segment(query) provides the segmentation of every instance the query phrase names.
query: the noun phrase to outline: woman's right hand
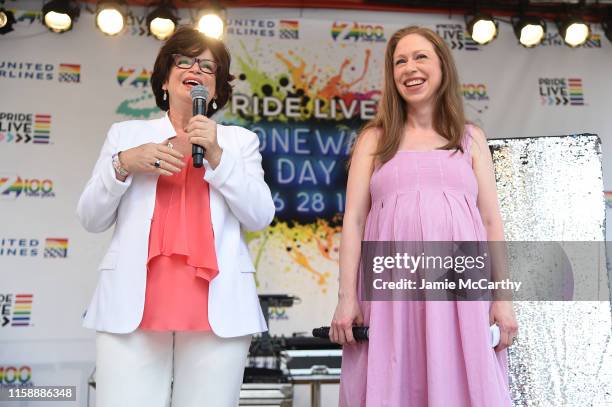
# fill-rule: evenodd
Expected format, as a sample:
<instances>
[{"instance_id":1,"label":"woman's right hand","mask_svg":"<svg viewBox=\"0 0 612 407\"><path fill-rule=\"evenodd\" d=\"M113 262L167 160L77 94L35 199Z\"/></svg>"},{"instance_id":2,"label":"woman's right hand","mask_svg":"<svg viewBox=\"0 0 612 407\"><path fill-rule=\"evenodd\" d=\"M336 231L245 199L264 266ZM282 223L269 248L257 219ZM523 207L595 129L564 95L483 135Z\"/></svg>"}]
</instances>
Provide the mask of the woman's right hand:
<instances>
[{"instance_id":1,"label":"woman's right hand","mask_svg":"<svg viewBox=\"0 0 612 407\"><path fill-rule=\"evenodd\" d=\"M362 326L363 324L363 316L356 295L353 295L346 298L339 299L330 328L330 341L343 345L356 343L352 332L353 325Z\"/></svg>"},{"instance_id":2,"label":"woman's right hand","mask_svg":"<svg viewBox=\"0 0 612 407\"><path fill-rule=\"evenodd\" d=\"M140 172L149 173L155 173L168 176L181 171L186 165L182 160L184 155L168 146L168 140L158 144L154 143L148 143L123 151L119 153L119 160L123 168L130 173L136 173ZM158 159L160 163L159 168L154 165Z\"/></svg>"}]
</instances>

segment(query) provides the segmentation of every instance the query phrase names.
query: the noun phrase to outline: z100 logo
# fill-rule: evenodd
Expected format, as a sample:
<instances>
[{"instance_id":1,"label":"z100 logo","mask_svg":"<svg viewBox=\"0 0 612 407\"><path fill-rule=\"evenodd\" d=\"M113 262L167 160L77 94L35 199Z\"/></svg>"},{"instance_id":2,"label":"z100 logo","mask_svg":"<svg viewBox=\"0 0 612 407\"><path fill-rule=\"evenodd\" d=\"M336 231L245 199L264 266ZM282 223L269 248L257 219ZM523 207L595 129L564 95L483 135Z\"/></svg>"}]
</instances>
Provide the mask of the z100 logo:
<instances>
[{"instance_id":1,"label":"z100 logo","mask_svg":"<svg viewBox=\"0 0 612 407\"><path fill-rule=\"evenodd\" d=\"M584 106L584 96L582 82L582 78L539 78L539 93L542 105L553 105L557 106L561 105Z\"/></svg>"},{"instance_id":2,"label":"z100 logo","mask_svg":"<svg viewBox=\"0 0 612 407\"><path fill-rule=\"evenodd\" d=\"M159 112L155 102L154 96L150 88L150 80L152 72L145 68L137 69L130 67L124 68L123 66L118 69L116 77L118 83L120 87L137 90L130 93L135 93L133 97L122 101L117 108L115 112L132 118L148 118L152 114Z\"/></svg>"},{"instance_id":3,"label":"z100 logo","mask_svg":"<svg viewBox=\"0 0 612 407\"><path fill-rule=\"evenodd\" d=\"M463 84L462 87L463 96L465 100L474 101L488 101L489 99L487 92L486 85L482 84Z\"/></svg>"},{"instance_id":4,"label":"z100 logo","mask_svg":"<svg viewBox=\"0 0 612 407\"><path fill-rule=\"evenodd\" d=\"M359 41L368 42L386 42L383 26L379 25L363 24L354 21L352 24L340 22L334 22L332 27L331 34L334 41L349 41L351 40L355 42Z\"/></svg>"},{"instance_id":5,"label":"z100 logo","mask_svg":"<svg viewBox=\"0 0 612 407\"><path fill-rule=\"evenodd\" d=\"M124 68L123 66L117 70L117 81L121 87L126 84L135 88L140 88L144 89L149 87L150 80L152 72L143 67L136 75L136 68Z\"/></svg>"},{"instance_id":6,"label":"z100 logo","mask_svg":"<svg viewBox=\"0 0 612 407\"><path fill-rule=\"evenodd\" d=\"M53 181L49 179L23 179L16 175L0 174L0 197L5 199L16 198L23 194L28 197L38 197L45 198L54 197L55 195L53 191Z\"/></svg>"},{"instance_id":7,"label":"z100 logo","mask_svg":"<svg viewBox=\"0 0 612 407\"><path fill-rule=\"evenodd\" d=\"M453 50L457 50L476 51L480 50L478 43L471 39L464 29L464 26L459 24L439 24L435 26L437 34L444 39L448 46Z\"/></svg>"},{"instance_id":8,"label":"z100 logo","mask_svg":"<svg viewBox=\"0 0 612 407\"><path fill-rule=\"evenodd\" d=\"M0 366L0 385L24 385L31 384L30 381L32 377L32 371L31 367L27 366L22 366L18 367L12 366Z\"/></svg>"}]
</instances>

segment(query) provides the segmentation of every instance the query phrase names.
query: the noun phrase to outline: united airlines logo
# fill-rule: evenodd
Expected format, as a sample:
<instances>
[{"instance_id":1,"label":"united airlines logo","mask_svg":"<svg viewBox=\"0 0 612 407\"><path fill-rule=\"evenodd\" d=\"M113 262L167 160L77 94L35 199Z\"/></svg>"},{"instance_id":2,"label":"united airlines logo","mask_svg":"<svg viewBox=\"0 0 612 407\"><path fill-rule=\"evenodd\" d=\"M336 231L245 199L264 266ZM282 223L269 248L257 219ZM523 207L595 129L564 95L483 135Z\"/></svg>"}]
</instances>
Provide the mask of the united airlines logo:
<instances>
[{"instance_id":1,"label":"united airlines logo","mask_svg":"<svg viewBox=\"0 0 612 407\"><path fill-rule=\"evenodd\" d=\"M81 78L80 69L80 64L67 64L63 63L59 65L58 74L58 78L59 82L79 83Z\"/></svg>"},{"instance_id":2,"label":"united airlines logo","mask_svg":"<svg viewBox=\"0 0 612 407\"><path fill-rule=\"evenodd\" d=\"M45 243L44 258L66 258L68 253L68 239L62 238L47 238Z\"/></svg>"},{"instance_id":3,"label":"united airlines logo","mask_svg":"<svg viewBox=\"0 0 612 407\"><path fill-rule=\"evenodd\" d=\"M258 37L269 38L290 39L292 40L299 39L299 21L295 20L279 20L257 19L228 19L227 34L230 36L239 36Z\"/></svg>"},{"instance_id":4,"label":"united airlines logo","mask_svg":"<svg viewBox=\"0 0 612 407\"><path fill-rule=\"evenodd\" d=\"M42 62L26 61L5 60L0 62L0 78L11 79L19 79L43 81L51 81L55 79L57 71L57 77L59 82L68 83L79 83L81 80L81 68L80 64L66 63L61 63L57 65Z\"/></svg>"},{"instance_id":5,"label":"united airlines logo","mask_svg":"<svg viewBox=\"0 0 612 407\"><path fill-rule=\"evenodd\" d=\"M279 25L279 39L299 39L299 22L294 20L280 20Z\"/></svg>"},{"instance_id":6,"label":"united airlines logo","mask_svg":"<svg viewBox=\"0 0 612 407\"><path fill-rule=\"evenodd\" d=\"M35 238L13 237L0 237L0 257L39 257L42 253L44 258L66 258L68 255L68 239L54 237L44 239L44 249L42 246L42 239Z\"/></svg>"}]
</instances>

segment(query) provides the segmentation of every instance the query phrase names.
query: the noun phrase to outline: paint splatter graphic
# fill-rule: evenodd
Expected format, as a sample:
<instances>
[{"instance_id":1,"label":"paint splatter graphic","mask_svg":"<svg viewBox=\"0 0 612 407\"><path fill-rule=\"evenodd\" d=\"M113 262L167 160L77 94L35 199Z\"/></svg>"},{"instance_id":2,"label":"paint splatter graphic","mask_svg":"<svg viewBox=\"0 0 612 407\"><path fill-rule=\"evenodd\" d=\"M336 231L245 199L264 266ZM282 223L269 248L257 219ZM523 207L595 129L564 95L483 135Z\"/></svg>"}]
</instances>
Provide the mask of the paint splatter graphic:
<instances>
[{"instance_id":1,"label":"paint splatter graphic","mask_svg":"<svg viewBox=\"0 0 612 407\"><path fill-rule=\"evenodd\" d=\"M273 53L274 57L283 65L286 71L273 74L260 69L258 62L246 51L245 45L241 43L243 54L237 58L239 72L238 79L240 88L250 88L246 94L249 98L250 106L247 113L240 109L230 109L238 113L225 113L224 120L236 122L239 118L243 124L247 123L252 124L264 120L276 122L321 120L346 121L361 116L363 104L359 102L368 101L374 108L382 92L378 89L373 88L367 89L359 88L368 72L371 60L371 49L365 49L362 55L357 57L355 62L346 57L337 68L324 70L315 64L309 66L304 58L291 51ZM357 65L361 65L360 75L351 80L347 80L347 72L357 70ZM275 104L272 112L264 106L266 98L281 102ZM236 96L232 103L237 104ZM286 100L292 100L289 105Z\"/></svg>"},{"instance_id":2,"label":"paint splatter graphic","mask_svg":"<svg viewBox=\"0 0 612 407\"><path fill-rule=\"evenodd\" d=\"M355 132L373 115L381 93L379 88L367 84L372 67L371 48L361 49L349 58L307 58L294 50L262 52L257 42L248 48L240 41L233 50L238 74L233 97L229 108L224 110L220 121L252 128L258 127L275 135L310 131L310 140L322 137L321 146L333 139L337 143L343 133ZM256 278L259 289L265 291L269 283L273 289L295 292L295 280L313 283L311 287L323 295L328 295L337 282L341 225L343 206L326 218L301 216L277 217L276 222L264 231L247 234L249 247L257 270ZM298 169L305 160L334 159L341 163L345 161L348 153L347 148L333 152L314 149L313 154L306 156L294 151L274 151L269 142L261 147L267 177L280 176L275 161L291 159ZM308 193L335 191L344 191L346 172L342 164L335 170L344 175L334 178L333 184L321 183L319 187L310 187ZM304 193L308 187L300 184L283 184L277 180L270 184L278 186L279 193ZM322 66L322 61L329 61L330 67ZM302 146L310 145L306 140ZM281 278L288 272L288 278Z\"/></svg>"},{"instance_id":3,"label":"paint splatter graphic","mask_svg":"<svg viewBox=\"0 0 612 407\"><path fill-rule=\"evenodd\" d=\"M337 268L338 263L340 235L341 229L340 224L333 226L327 221L321 219L311 224L303 225L295 224L291 225L286 222L278 222L261 232L252 232L247 235L247 240L251 251L254 255L255 268L259 270L262 259L279 264L285 264L284 272L298 271L307 275L320 289L323 293L327 292L332 273L321 267L322 262L328 268L330 264Z\"/></svg>"}]
</instances>

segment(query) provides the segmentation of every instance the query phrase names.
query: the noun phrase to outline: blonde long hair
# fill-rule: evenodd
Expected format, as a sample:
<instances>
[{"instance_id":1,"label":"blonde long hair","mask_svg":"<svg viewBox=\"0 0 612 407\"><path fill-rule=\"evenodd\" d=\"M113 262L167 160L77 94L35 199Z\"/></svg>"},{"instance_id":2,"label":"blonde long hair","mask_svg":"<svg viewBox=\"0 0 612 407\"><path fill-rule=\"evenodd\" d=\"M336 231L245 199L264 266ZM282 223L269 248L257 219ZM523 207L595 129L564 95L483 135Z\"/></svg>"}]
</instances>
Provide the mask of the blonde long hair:
<instances>
[{"instance_id":1,"label":"blonde long hair","mask_svg":"<svg viewBox=\"0 0 612 407\"><path fill-rule=\"evenodd\" d=\"M455 63L450 50L442 38L433 31L427 28L416 26L409 26L399 30L392 35L387 45L385 55L384 82L383 92L376 116L363 127L362 133L369 129L382 129L379 140L374 160L381 164L391 159L398 151L407 118L407 105L397 90L394 80L393 56L398 43L405 36L411 34L418 34L431 42L440 60L442 75L442 80L435 97L435 106L433 116L433 129L449 141L443 149L458 149L463 152L461 144L464 127L466 123L459 79Z\"/></svg>"}]
</instances>

